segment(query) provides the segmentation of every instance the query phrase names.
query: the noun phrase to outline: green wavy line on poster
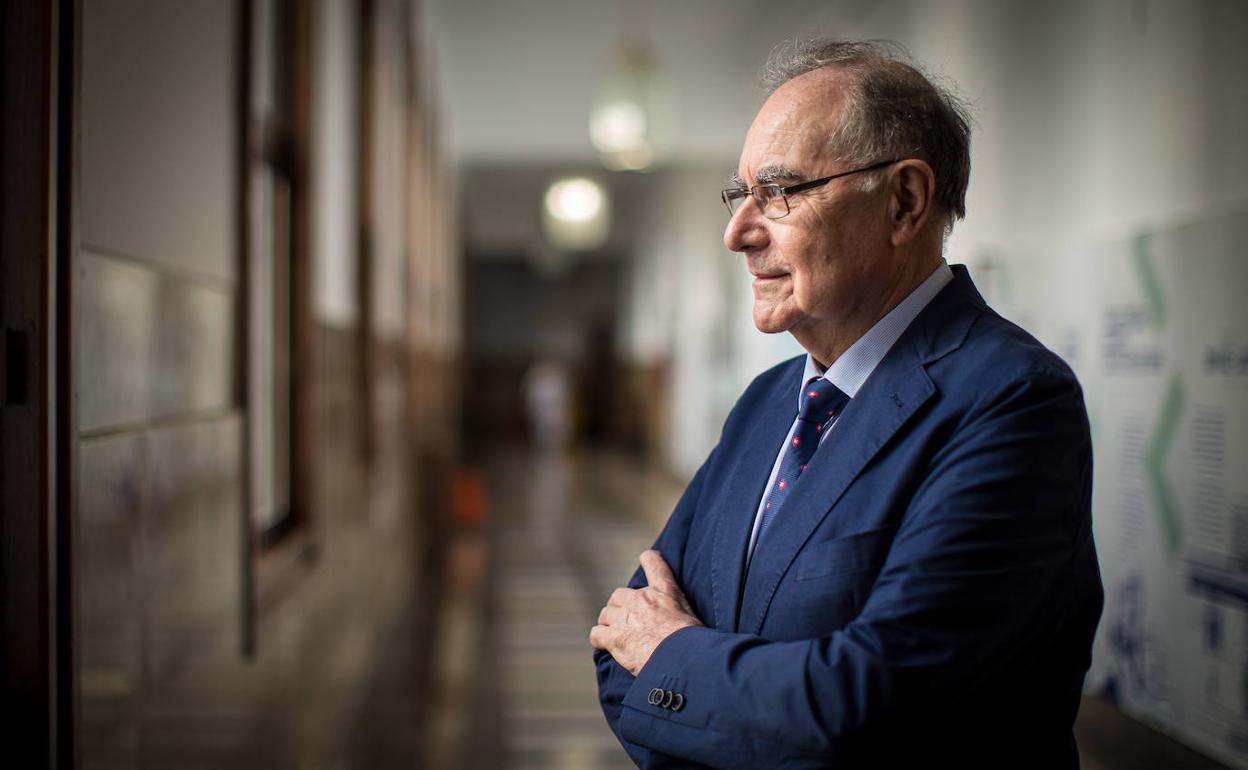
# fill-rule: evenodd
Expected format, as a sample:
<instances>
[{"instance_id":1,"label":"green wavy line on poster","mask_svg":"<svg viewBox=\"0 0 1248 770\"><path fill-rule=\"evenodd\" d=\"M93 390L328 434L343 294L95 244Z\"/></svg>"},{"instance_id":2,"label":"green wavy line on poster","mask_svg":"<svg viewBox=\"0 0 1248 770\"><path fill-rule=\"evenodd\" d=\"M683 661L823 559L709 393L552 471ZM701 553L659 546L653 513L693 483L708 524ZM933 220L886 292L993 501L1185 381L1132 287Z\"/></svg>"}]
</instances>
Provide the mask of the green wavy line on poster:
<instances>
[{"instance_id":1,"label":"green wavy line on poster","mask_svg":"<svg viewBox=\"0 0 1248 770\"><path fill-rule=\"evenodd\" d=\"M1147 473L1166 543L1172 555L1176 555L1181 544L1182 536L1181 512L1172 487L1166 473L1166 456L1177 434L1184 405L1185 397L1182 379L1178 372L1172 372L1158 414L1154 431L1148 446L1145 462Z\"/></svg>"},{"instance_id":2,"label":"green wavy line on poster","mask_svg":"<svg viewBox=\"0 0 1248 770\"><path fill-rule=\"evenodd\" d=\"M1147 231L1140 231L1133 237L1131 247L1132 263L1141 285L1147 310L1155 330L1159 332L1164 328L1166 320L1166 302L1152 249L1153 234Z\"/></svg>"}]
</instances>

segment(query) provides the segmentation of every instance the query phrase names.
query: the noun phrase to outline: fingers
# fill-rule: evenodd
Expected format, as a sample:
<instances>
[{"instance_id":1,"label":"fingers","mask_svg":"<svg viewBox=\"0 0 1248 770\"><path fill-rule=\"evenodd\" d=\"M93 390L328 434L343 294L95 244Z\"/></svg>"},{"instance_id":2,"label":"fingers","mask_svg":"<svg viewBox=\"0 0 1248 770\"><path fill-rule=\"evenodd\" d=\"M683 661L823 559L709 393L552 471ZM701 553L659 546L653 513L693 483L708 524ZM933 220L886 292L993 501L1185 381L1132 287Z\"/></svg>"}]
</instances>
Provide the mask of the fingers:
<instances>
[{"instance_id":1,"label":"fingers","mask_svg":"<svg viewBox=\"0 0 1248 770\"><path fill-rule=\"evenodd\" d=\"M629 613L627 609L620 607L611 605L607 605L601 611L597 621L600 626L617 626L627 624Z\"/></svg>"},{"instance_id":2,"label":"fingers","mask_svg":"<svg viewBox=\"0 0 1248 770\"><path fill-rule=\"evenodd\" d=\"M683 595L669 566L657 550L649 549L641 554L639 561L644 572L649 586L655 588L663 593Z\"/></svg>"},{"instance_id":3,"label":"fingers","mask_svg":"<svg viewBox=\"0 0 1248 770\"><path fill-rule=\"evenodd\" d=\"M601 625L595 625L590 629L589 639L591 646L596 649L609 650L611 645L614 641L616 634L611 628Z\"/></svg>"},{"instance_id":4,"label":"fingers","mask_svg":"<svg viewBox=\"0 0 1248 770\"><path fill-rule=\"evenodd\" d=\"M635 674L637 666L630 666L624 661L636 658L628 652L637 646L636 639L650 640L649 647L639 661L644 664L655 644L676 628L691 624L701 625L690 606L671 569L658 551L650 549L638 557L649 586L640 589L616 588L600 612L595 626L590 629L589 640L594 648L610 652L620 664ZM668 631L656 637L656 629Z\"/></svg>"}]
</instances>

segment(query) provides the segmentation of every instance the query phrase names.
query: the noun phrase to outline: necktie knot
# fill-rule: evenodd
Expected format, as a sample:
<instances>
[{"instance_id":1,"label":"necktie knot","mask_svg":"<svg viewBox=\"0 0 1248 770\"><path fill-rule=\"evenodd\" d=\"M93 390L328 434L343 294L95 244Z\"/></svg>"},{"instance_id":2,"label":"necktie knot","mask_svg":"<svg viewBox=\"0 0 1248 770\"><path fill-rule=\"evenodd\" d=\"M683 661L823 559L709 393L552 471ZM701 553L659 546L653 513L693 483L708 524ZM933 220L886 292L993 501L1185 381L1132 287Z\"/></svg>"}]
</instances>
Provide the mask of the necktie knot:
<instances>
[{"instance_id":1,"label":"necktie knot","mask_svg":"<svg viewBox=\"0 0 1248 770\"><path fill-rule=\"evenodd\" d=\"M811 380L804 386L799 404L798 418L804 420L812 420L821 425L836 416L850 398L826 378L817 378Z\"/></svg>"}]
</instances>

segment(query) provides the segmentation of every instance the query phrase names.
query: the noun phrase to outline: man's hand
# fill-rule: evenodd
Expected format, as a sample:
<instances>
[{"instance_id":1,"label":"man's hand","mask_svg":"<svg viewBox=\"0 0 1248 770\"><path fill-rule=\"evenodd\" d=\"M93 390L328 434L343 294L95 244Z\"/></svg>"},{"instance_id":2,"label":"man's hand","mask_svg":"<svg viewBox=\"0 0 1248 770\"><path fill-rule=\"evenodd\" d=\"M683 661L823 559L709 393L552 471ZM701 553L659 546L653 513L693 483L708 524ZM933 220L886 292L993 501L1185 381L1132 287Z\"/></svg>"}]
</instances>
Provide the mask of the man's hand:
<instances>
[{"instance_id":1,"label":"man's hand","mask_svg":"<svg viewBox=\"0 0 1248 770\"><path fill-rule=\"evenodd\" d=\"M598 624L591 629L589 639L592 646L609 652L617 663L636 676L656 648L668 635L684 627L704 625L695 615L669 567L658 551L649 549L640 556L640 563L648 583L648 587L637 589L617 588L599 615Z\"/></svg>"}]
</instances>

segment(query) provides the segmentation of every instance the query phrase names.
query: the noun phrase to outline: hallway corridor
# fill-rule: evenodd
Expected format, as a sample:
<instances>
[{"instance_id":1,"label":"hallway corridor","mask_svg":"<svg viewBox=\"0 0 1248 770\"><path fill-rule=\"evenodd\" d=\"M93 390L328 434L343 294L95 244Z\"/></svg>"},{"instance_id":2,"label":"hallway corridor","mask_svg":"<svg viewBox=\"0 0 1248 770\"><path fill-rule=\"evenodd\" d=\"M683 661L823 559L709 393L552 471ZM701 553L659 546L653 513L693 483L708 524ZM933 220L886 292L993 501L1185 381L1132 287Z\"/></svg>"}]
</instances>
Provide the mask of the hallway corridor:
<instances>
[{"instance_id":1,"label":"hallway corridor","mask_svg":"<svg viewBox=\"0 0 1248 770\"><path fill-rule=\"evenodd\" d=\"M0 6L0 769L73 770L626 770L633 765L602 717L589 637L601 608L654 543L690 477L725 433L757 416L765 429L722 444L761 453L740 469L806 468L796 455L767 456L762 436L793 416L765 418L761 373L806 350L859 372L883 411L858 424L884 432L833 449L863 463L828 461L828 491L801 494L818 537L789 525L773 572L724 588L727 538L689 537L687 582L701 611L730 595L759 607L760 634L800 641L842 632L864 609L895 606L903 645L868 644L861 658L887 683L925 675L945 684L920 688L959 734L952 760L917 739L912 718L882 745L923 749L952 763L992 735L958 708L968 703L1028 726L1023 712L1003 707L1043 704L1036 667L1054 658L1067 662L1071 704L1090 624L1076 654L1036 655L1072 616L1091 623L1091 569L1084 582L1002 581L1020 568L1075 580L1060 552L1059 512L1079 543L1095 545L1104 600L1075 728L1083 770L1248 770L1248 3L992 1L580 3L578 0L53 0ZM759 77L772 51L809 36L892 40L929 64L950 97L932 99L943 116L964 98L974 110L929 136L906 95L874 106L829 99L790 109L801 135L868 140L798 158L817 143L797 142L783 159L792 179L767 178L751 128L770 96ZM1030 453L1016 438L1009 405L1058 373L1078 376L1089 417L1092 468L1044 482L1080 503L1035 504L1011 468L962 447L962 430L1016 455L1016 468L1054 473L1089 445L1079 418L1073 438ZM719 659L698 653L648 671L696 679L697 700L673 721L645 723L652 744L685 730L722 745L799 734L787 686L773 708L748 673L719 688L689 663ZM963 370L951 354L994 324L996 311L1066 363L1018 367L986 356ZM744 534L750 472L708 473L705 514L695 518L719 528L731 517ZM853 95L859 71L909 71L884 48L835 45L828 86ZM953 327L931 293L899 290L942 259L964 277L965 327ZM1018 392L944 412L967 388L941 387L937 369L988 382L1014 371ZM829 695L851 666L821 677L800 669L810 700L879 718L872 695ZM908 237L886 239L883 200L935 200L913 213ZM889 120L916 131L915 142L867 128L864 117L905 106ZM906 656L933 639L937 665L909 667ZM1002 494L979 518L957 495ZM919 341L944 341L893 380ZM746 713L734 729L714 711L727 702ZM819 446L796 433L771 448ZM914 474L894 474L882 462L899 458ZM989 642L990 625L1020 649Z\"/></svg>"},{"instance_id":2,"label":"hallway corridor","mask_svg":"<svg viewBox=\"0 0 1248 770\"><path fill-rule=\"evenodd\" d=\"M496 451L485 460L492 517L487 532L462 531L451 559L450 591L440 626L438 691L441 702L434 733L444 740L430 766L564 770L628 768L632 766L601 717L587 636L603 600L633 570L638 554L647 547L681 490L672 480L618 454L586 452L575 456L535 453L513 448ZM464 651L467 640L475 640L476 655ZM474 694L463 699L465 688Z\"/></svg>"}]
</instances>

